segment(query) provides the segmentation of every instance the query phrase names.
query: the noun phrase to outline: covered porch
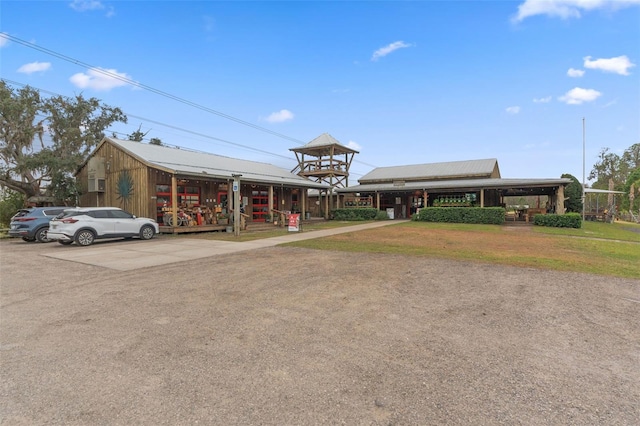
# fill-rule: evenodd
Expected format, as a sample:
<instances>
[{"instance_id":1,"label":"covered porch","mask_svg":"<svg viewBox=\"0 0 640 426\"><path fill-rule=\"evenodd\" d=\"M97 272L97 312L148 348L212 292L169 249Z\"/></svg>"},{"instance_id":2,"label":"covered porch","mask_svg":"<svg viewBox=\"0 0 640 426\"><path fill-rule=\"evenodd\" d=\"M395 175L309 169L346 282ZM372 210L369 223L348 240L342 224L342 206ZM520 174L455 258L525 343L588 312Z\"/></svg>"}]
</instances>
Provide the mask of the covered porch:
<instances>
[{"instance_id":1,"label":"covered porch","mask_svg":"<svg viewBox=\"0 0 640 426\"><path fill-rule=\"evenodd\" d=\"M420 182L401 182L359 185L338 190L337 203L339 208L368 206L387 211L392 218L408 218L422 208L431 207L506 207L509 199L513 197L544 196L544 205L529 206L517 215L517 219L528 221L534 214L549 213L565 214L564 186L571 182L567 179L511 179L491 178L489 179L476 179Z\"/></svg>"}]
</instances>

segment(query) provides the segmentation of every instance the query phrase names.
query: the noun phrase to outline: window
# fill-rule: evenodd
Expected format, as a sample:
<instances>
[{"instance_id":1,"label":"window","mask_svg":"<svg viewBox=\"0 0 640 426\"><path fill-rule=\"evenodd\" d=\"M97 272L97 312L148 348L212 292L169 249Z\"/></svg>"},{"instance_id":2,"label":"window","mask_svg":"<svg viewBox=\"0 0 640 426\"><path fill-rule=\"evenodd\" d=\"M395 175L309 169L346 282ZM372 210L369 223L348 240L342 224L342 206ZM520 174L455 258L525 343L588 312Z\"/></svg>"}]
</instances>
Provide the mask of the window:
<instances>
[{"instance_id":1,"label":"window","mask_svg":"<svg viewBox=\"0 0 640 426\"><path fill-rule=\"evenodd\" d=\"M63 212L65 210L63 209L52 209L48 210L44 210L43 212L45 216L56 216Z\"/></svg>"},{"instance_id":2,"label":"window","mask_svg":"<svg viewBox=\"0 0 640 426\"><path fill-rule=\"evenodd\" d=\"M163 214L164 216L163 208L167 207L171 207L172 202L171 193L171 185L160 184L156 186L156 193L157 219L158 223L163 223ZM200 206L200 187L194 186L181 186L183 185L177 187L177 205L185 205Z\"/></svg>"},{"instance_id":3,"label":"window","mask_svg":"<svg viewBox=\"0 0 640 426\"><path fill-rule=\"evenodd\" d=\"M264 217L268 214L271 215L271 212L268 211L269 202L268 197L268 191L262 191L254 190L251 195L252 219L255 222L264 222L266 218ZM274 195L274 206L277 206L277 199Z\"/></svg>"},{"instance_id":4,"label":"window","mask_svg":"<svg viewBox=\"0 0 640 426\"><path fill-rule=\"evenodd\" d=\"M87 213L86 214L91 217L99 219L105 219L110 217L107 210L94 210L96 211L91 211Z\"/></svg>"},{"instance_id":5,"label":"window","mask_svg":"<svg viewBox=\"0 0 640 426\"><path fill-rule=\"evenodd\" d=\"M108 210L109 214L114 218L125 219L129 219L133 218L133 215L127 212L120 210Z\"/></svg>"}]
</instances>

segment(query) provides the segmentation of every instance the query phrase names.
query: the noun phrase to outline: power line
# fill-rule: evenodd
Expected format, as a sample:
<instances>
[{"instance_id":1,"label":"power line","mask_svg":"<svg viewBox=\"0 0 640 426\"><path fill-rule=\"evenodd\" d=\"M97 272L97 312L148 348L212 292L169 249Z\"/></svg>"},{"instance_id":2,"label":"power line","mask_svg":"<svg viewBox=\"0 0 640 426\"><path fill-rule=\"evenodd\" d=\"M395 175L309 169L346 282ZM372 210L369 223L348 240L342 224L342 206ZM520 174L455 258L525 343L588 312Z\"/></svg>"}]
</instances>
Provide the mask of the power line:
<instances>
[{"instance_id":1,"label":"power line","mask_svg":"<svg viewBox=\"0 0 640 426\"><path fill-rule=\"evenodd\" d=\"M162 96L201 110L227 119L252 128L275 136L301 144L306 143L297 139L274 131L243 120L202 105L158 89L152 87L120 75L83 62L60 53L29 42L8 34L2 34L5 38L22 45L58 58L71 63L82 66L109 77Z\"/></svg>"},{"instance_id":2,"label":"power line","mask_svg":"<svg viewBox=\"0 0 640 426\"><path fill-rule=\"evenodd\" d=\"M165 123L159 122L154 120L124 112L125 116L136 118L151 123L177 130L197 136L221 142L238 147L261 153L279 157L288 160L293 160L289 157L249 146L208 135ZM69 98L69 97L50 91L44 89L36 88L39 91L50 95L63 97L64 98ZM4 78L3 80L15 85L25 87L28 85ZM121 133L120 131L115 133Z\"/></svg>"},{"instance_id":3,"label":"power line","mask_svg":"<svg viewBox=\"0 0 640 426\"><path fill-rule=\"evenodd\" d=\"M29 48L37 50L68 62L88 68L94 71L134 86L168 98L203 111L208 112L260 131L303 145L307 143L300 140L263 127L243 120L191 101L169 93L138 82L128 78L91 65L63 54L29 42L9 34L4 33L3 36L8 39ZM354 162L370 167L375 168L378 166L373 165L354 159ZM270 153L253 148L248 148L258 151L277 156L284 157L277 154ZM230 142L219 139L223 142L230 143Z\"/></svg>"},{"instance_id":4,"label":"power line","mask_svg":"<svg viewBox=\"0 0 640 426\"><path fill-rule=\"evenodd\" d=\"M271 152L234 142L212 136L197 132L173 125L157 121L125 112L124 113L127 117L131 117L151 123L190 134L200 137L225 143L237 147L280 158L292 162L296 161L294 158ZM32 86L28 87L33 87L39 91L54 96L59 96L65 98L69 98L69 97L44 89L39 88ZM208 152L166 143L164 141L162 145L185 149L196 152L208 153ZM21 87L26 87L29 85L8 79L3 78L2 80ZM112 133L128 135L125 133L119 132L112 130ZM363 176L359 173L352 173L353 174Z\"/></svg>"}]
</instances>

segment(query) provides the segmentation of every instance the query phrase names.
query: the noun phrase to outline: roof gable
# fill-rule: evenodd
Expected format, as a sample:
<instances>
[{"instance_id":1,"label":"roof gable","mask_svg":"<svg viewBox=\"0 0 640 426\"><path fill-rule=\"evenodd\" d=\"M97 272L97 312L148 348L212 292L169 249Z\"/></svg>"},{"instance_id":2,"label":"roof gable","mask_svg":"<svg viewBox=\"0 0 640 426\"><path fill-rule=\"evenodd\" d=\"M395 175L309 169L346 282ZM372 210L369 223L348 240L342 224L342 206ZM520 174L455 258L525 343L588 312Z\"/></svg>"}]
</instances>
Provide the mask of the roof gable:
<instances>
[{"instance_id":1,"label":"roof gable","mask_svg":"<svg viewBox=\"0 0 640 426\"><path fill-rule=\"evenodd\" d=\"M290 151L299 152L312 153L317 151L320 152L327 151L332 148L333 148L334 153L357 153L359 152L342 144L328 133L323 133L323 134L314 139L301 147L289 149Z\"/></svg>"},{"instance_id":2,"label":"roof gable","mask_svg":"<svg viewBox=\"0 0 640 426\"><path fill-rule=\"evenodd\" d=\"M385 167L379 167L373 170L357 181L362 184L380 182L390 182L402 180L407 181L454 179L493 178L499 178L500 176L497 159L484 159L482 160L474 160L434 163Z\"/></svg>"}]
</instances>

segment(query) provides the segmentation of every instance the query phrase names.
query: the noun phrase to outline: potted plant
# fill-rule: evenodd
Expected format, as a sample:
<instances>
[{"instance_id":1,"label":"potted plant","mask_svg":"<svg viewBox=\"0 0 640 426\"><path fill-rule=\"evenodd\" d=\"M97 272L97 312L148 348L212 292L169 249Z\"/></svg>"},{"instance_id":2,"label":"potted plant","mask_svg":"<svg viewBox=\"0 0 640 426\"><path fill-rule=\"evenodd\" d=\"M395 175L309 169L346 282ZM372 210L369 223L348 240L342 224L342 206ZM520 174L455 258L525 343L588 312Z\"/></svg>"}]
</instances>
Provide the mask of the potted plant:
<instances>
[{"instance_id":1,"label":"potted plant","mask_svg":"<svg viewBox=\"0 0 640 426\"><path fill-rule=\"evenodd\" d=\"M224 225L228 225L229 223L229 215L226 213L220 213L217 220L218 224Z\"/></svg>"}]
</instances>

